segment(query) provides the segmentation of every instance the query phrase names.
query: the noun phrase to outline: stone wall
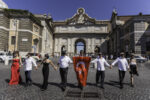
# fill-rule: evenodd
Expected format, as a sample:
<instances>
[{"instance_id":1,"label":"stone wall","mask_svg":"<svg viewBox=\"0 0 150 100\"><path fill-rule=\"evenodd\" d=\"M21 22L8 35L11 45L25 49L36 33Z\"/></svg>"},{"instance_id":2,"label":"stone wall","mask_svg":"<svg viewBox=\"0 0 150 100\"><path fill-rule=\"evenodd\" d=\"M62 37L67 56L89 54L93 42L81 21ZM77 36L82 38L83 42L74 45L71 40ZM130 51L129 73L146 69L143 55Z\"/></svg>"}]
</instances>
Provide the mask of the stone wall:
<instances>
[{"instance_id":1,"label":"stone wall","mask_svg":"<svg viewBox=\"0 0 150 100\"><path fill-rule=\"evenodd\" d=\"M9 29L8 31L9 25L9 19L2 13L0 13L0 51L8 50L8 46L9 34Z\"/></svg>"},{"instance_id":2,"label":"stone wall","mask_svg":"<svg viewBox=\"0 0 150 100\"><path fill-rule=\"evenodd\" d=\"M94 54L95 50L94 52L96 46L99 46L101 50L101 52L105 53L106 55L107 51L107 47L106 38L107 34L98 34L92 33L94 34L90 33L92 34L87 33L89 34L84 33L86 34L73 34L69 33L71 34L55 34L55 41L54 48L55 46L54 53L54 54L58 56L59 55L60 57L61 51L61 47L64 46L65 46L66 49L68 54L73 55L75 55L75 42L79 39L83 40L84 42L85 40L85 44L86 50L85 50L87 54Z\"/></svg>"}]
</instances>

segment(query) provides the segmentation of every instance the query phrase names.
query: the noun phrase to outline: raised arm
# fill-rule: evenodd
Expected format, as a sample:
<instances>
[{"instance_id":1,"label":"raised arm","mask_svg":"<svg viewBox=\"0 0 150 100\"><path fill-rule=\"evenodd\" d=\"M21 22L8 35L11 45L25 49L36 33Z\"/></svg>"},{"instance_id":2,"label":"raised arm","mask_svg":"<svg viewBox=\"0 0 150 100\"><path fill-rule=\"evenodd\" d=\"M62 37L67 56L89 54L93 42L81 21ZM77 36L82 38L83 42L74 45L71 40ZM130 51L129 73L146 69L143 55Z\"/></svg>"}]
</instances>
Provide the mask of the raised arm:
<instances>
[{"instance_id":1,"label":"raised arm","mask_svg":"<svg viewBox=\"0 0 150 100\"><path fill-rule=\"evenodd\" d=\"M23 65L21 57L19 57L20 63L21 66L20 67L22 66Z\"/></svg>"},{"instance_id":2,"label":"raised arm","mask_svg":"<svg viewBox=\"0 0 150 100\"><path fill-rule=\"evenodd\" d=\"M35 68L37 69L37 65L36 62L34 58L32 58L32 62Z\"/></svg>"},{"instance_id":3,"label":"raised arm","mask_svg":"<svg viewBox=\"0 0 150 100\"><path fill-rule=\"evenodd\" d=\"M59 67L60 62L61 64L61 59L60 57L57 64Z\"/></svg>"},{"instance_id":4,"label":"raised arm","mask_svg":"<svg viewBox=\"0 0 150 100\"><path fill-rule=\"evenodd\" d=\"M69 56L69 63L73 63L73 62Z\"/></svg>"},{"instance_id":5,"label":"raised arm","mask_svg":"<svg viewBox=\"0 0 150 100\"><path fill-rule=\"evenodd\" d=\"M110 67L110 65L104 58L104 64L109 67Z\"/></svg>"},{"instance_id":6,"label":"raised arm","mask_svg":"<svg viewBox=\"0 0 150 100\"><path fill-rule=\"evenodd\" d=\"M117 62L118 64L118 57L111 65L114 66Z\"/></svg>"},{"instance_id":7,"label":"raised arm","mask_svg":"<svg viewBox=\"0 0 150 100\"><path fill-rule=\"evenodd\" d=\"M57 68L51 60L49 60L49 62L56 71L57 69Z\"/></svg>"},{"instance_id":8,"label":"raised arm","mask_svg":"<svg viewBox=\"0 0 150 100\"><path fill-rule=\"evenodd\" d=\"M93 59L95 60L91 61L91 63L96 63L97 61L97 59Z\"/></svg>"},{"instance_id":9,"label":"raised arm","mask_svg":"<svg viewBox=\"0 0 150 100\"><path fill-rule=\"evenodd\" d=\"M125 64L128 69L129 69L129 65L126 59L125 60Z\"/></svg>"}]
</instances>

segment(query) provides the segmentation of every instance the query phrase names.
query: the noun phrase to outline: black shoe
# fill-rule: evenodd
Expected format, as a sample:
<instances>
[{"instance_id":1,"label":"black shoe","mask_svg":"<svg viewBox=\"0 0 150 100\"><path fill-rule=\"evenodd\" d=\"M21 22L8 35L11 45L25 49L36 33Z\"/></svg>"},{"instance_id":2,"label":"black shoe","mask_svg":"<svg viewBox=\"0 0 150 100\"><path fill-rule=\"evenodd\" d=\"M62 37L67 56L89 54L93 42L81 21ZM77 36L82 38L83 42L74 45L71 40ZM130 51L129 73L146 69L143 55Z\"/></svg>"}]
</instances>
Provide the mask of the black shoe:
<instances>
[{"instance_id":1,"label":"black shoe","mask_svg":"<svg viewBox=\"0 0 150 100\"><path fill-rule=\"evenodd\" d=\"M66 87L61 87L62 91L64 92L66 89Z\"/></svg>"},{"instance_id":2,"label":"black shoe","mask_svg":"<svg viewBox=\"0 0 150 100\"><path fill-rule=\"evenodd\" d=\"M102 89L106 89L102 86L101 87Z\"/></svg>"},{"instance_id":3,"label":"black shoe","mask_svg":"<svg viewBox=\"0 0 150 100\"><path fill-rule=\"evenodd\" d=\"M120 89L123 89L123 86L120 86Z\"/></svg>"},{"instance_id":4,"label":"black shoe","mask_svg":"<svg viewBox=\"0 0 150 100\"><path fill-rule=\"evenodd\" d=\"M41 91L45 91L47 89L41 88Z\"/></svg>"},{"instance_id":5,"label":"black shoe","mask_svg":"<svg viewBox=\"0 0 150 100\"><path fill-rule=\"evenodd\" d=\"M131 87L134 87L133 83L132 85L131 83Z\"/></svg>"},{"instance_id":6,"label":"black shoe","mask_svg":"<svg viewBox=\"0 0 150 100\"><path fill-rule=\"evenodd\" d=\"M83 86L80 86L80 89L83 90Z\"/></svg>"}]
</instances>

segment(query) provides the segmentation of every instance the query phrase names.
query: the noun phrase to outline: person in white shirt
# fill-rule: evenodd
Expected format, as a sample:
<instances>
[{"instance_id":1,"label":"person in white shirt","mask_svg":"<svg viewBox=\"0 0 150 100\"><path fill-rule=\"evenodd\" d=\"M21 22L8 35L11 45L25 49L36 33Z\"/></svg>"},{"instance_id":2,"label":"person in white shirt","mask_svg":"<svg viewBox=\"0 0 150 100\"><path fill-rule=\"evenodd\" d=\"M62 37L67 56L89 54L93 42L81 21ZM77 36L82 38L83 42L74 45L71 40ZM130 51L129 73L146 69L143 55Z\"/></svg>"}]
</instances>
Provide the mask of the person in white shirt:
<instances>
[{"instance_id":1,"label":"person in white shirt","mask_svg":"<svg viewBox=\"0 0 150 100\"><path fill-rule=\"evenodd\" d=\"M26 84L27 85L25 86L32 85L31 73L32 69L32 65L34 65L37 70L37 65L35 59L31 57L30 53L29 52L26 56L28 57L25 59L25 64L24 62L25 67L24 71L25 70Z\"/></svg>"},{"instance_id":2,"label":"person in white shirt","mask_svg":"<svg viewBox=\"0 0 150 100\"><path fill-rule=\"evenodd\" d=\"M119 73L120 87L122 90L123 86L123 82L125 75L126 70L127 72L127 68L129 71L129 66L127 61L125 57L123 52L120 53L120 57L119 57L112 63L111 67L115 65L117 63L118 63Z\"/></svg>"},{"instance_id":3,"label":"person in white shirt","mask_svg":"<svg viewBox=\"0 0 150 100\"><path fill-rule=\"evenodd\" d=\"M99 55L96 59L91 62L93 63L97 63L97 67L96 80L96 84L98 87L99 79L101 76L101 88L104 89L104 85L105 71L105 65L111 68L111 67L106 60L102 57L102 53L97 54Z\"/></svg>"},{"instance_id":4,"label":"person in white shirt","mask_svg":"<svg viewBox=\"0 0 150 100\"><path fill-rule=\"evenodd\" d=\"M66 55L66 51L64 51L63 50L62 55L59 60L58 65L60 66L60 70L61 82L61 86L63 87L61 87L63 91L65 91L67 84L67 80L68 68L70 63L73 63L71 59L67 56Z\"/></svg>"}]
</instances>

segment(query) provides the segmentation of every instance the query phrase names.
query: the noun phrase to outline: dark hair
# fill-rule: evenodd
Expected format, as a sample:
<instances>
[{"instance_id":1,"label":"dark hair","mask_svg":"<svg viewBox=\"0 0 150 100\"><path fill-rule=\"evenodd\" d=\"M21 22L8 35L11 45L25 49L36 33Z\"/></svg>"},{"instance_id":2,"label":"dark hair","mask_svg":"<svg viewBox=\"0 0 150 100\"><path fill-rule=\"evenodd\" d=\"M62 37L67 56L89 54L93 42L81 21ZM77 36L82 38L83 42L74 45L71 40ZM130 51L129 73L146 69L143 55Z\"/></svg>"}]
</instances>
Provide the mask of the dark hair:
<instances>
[{"instance_id":1,"label":"dark hair","mask_svg":"<svg viewBox=\"0 0 150 100\"><path fill-rule=\"evenodd\" d=\"M19 54L17 55L20 56L19 53L19 51L14 51L13 53L13 57L15 57L15 54Z\"/></svg>"},{"instance_id":2,"label":"dark hair","mask_svg":"<svg viewBox=\"0 0 150 100\"><path fill-rule=\"evenodd\" d=\"M66 51L62 51L62 55L66 55Z\"/></svg>"},{"instance_id":3,"label":"dark hair","mask_svg":"<svg viewBox=\"0 0 150 100\"><path fill-rule=\"evenodd\" d=\"M102 55L102 52L99 52L98 55Z\"/></svg>"},{"instance_id":4,"label":"dark hair","mask_svg":"<svg viewBox=\"0 0 150 100\"><path fill-rule=\"evenodd\" d=\"M30 52L29 54L28 52L26 56L31 56Z\"/></svg>"},{"instance_id":5,"label":"dark hair","mask_svg":"<svg viewBox=\"0 0 150 100\"><path fill-rule=\"evenodd\" d=\"M79 52L84 54L84 51L83 50L79 50L81 51Z\"/></svg>"},{"instance_id":6,"label":"dark hair","mask_svg":"<svg viewBox=\"0 0 150 100\"><path fill-rule=\"evenodd\" d=\"M134 55L131 55L130 59L134 59Z\"/></svg>"},{"instance_id":7,"label":"dark hair","mask_svg":"<svg viewBox=\"0 0 150 100\"><path fill-rule=\"evenodd\" d=\"M47 54L45 54L45 58L48 59L49 59L49 55Z\"/></svg>"}]
</instances>

